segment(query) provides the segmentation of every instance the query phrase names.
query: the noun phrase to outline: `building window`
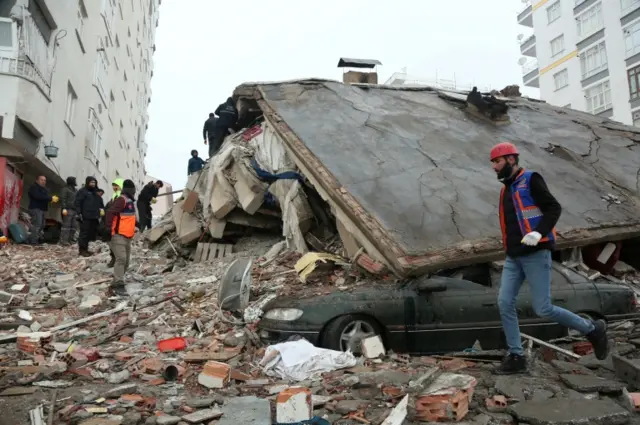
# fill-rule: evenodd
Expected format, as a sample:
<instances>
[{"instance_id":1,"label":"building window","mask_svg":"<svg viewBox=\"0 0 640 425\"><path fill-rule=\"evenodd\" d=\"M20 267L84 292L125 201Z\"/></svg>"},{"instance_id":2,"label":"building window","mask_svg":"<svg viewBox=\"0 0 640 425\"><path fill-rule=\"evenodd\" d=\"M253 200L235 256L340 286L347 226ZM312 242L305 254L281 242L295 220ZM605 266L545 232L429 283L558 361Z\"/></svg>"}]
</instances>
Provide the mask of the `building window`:
<instances>
[{"instance_id":1,"label":"building window","mask_svg":"<svg viewBox=\"0 0 640 425\"><path fill-rule=\"evenodd\" d=\"M555 90L559 90L569 85L568 71L569 70L565 69L553 75L554 80Z\"/></svg>"},{"instance_id":2,"label":"building window","mask_svg":"<svg viewBox=\"0 0 640 425\"><path fill-rule=\"evenodd\" d=\"M107 30L109 38L113 39L112 38L116 14L116 0L102 0L102 5L101 14L104 20Z\"/></svg>"},{"instance_id":3,"label":"building window","mask_svg":"<svg viewBox=\"0 0 640 425\"><path fill-rule=\"evenodd\" d=\"M104 173L102 174L108 175L110 168L110 157L107 151L105 149L104 154L103 168L101 171Z\"/></svg>"},{"instance_id":4,"label":"building window","mask_svg":"<svg viewBox=\"0 0 640 425\"><path fill-rule=\"evenodd\" d=\"M38 1L29 1L28 4L28 10L34 22L40 33L44 39L45 43L48 45L54 28L53 27L47 18L47 16Z\"/></svg>"},{"instance_id":5,"label":"building window","mask_svg":"<svg viewBox=\"0 0 640 425\"><path fill-rule=\"evenodd\" d=\"M620 1L621 5L621 9L622 13L623 16L627 14L627 12L630 12L632 8L636 7L640 4L640 0L622 0Z\"/></svg>"},{"instance_id":6,"label":"building window","mask_svg":"<svg viewBox=\"0 0 640 425\"><path fill-rule=\"evenodd\" d=\"M7 18L0 18L0 52L15 53L14 43L15 38L15 24L11 19Z\"/></svg>"},{"instance_id":7,"label":"building window","mask_svg":"<svg viewBox=\"0 0 640 425\"><path fill-rule=\"evenodd\" d=\"M577 31L579 39L585 38L595 32L599 30L603 27L603 23L602 8L601 3L597 3L597 4L586 11L580 15L576 19Z\"/></svg>"},{"instance_id":8,"label":"building window","mask_svg":"<svg viewBox=\"0 0 640 425\"><path fill-rule=\"evenodd\" d=\"M100 38L100 50L98 53L96 61L94 83L98 89L103 101L106 106L106 95L108 88L108 60L106 55L105 48L103 41Z\"/></svg>"},{"instance_id":9,"label":"building window","mask_svg":"<svg viewBox=\"0 0 640 425\"><path fill-rule=\"evenodd\" d=\"M559 56L563 53L565 49L564 42L564 35L561 35L551 40L550 44L551 48L551 52L552 58Z\"/></svg>"},{"instance_id":10,"label":"building window","mask_svg":"<svg viewBox=\"0 0 640 425\"><path fill-rule=\"evenodd\" d=\"M77 38L83 53L86 53L83 40L84 32L85 22L88 16L86 10L83 0L78 0L77 21L76 30L75 28Z\"/></svg>"},{"instance_id":11,"label":"building window","mask_svg":"<svg viewBox=\"0 0 640 425\"><path fill-rule=\"evenodd\" d=\"M73 128L73 124L75 113L76 106L77 102L77 95L70 82L68 82L66 104L65 116L64 120L67 125L71 128Z\"/></svg>"},{"instance_id":12,"label":"building window","mask_svg":"<svg viewBox=\"0 0 640 425\"><path fill-rule=\"evenodd\" d=\"M587 112L593 114L597 114L611 108L612 106L610 82L606 81L585 90L585 95L587 107Z\"/></svg>"},{"instance_id":13,"label":"building window","mask_svg":"<svg viewBox=\"0 0 640 425\"><path fill-rule=\"evenodd\" d=\"M636 112L632 112L633 124L634 126L639 127L640 127L640 111L634 111Z\"/></svg>"},{"instance_id":14,"label":"building window","mask_svg":"<svg viewBox=\"0 0 640 425\"><path fill-rule=\"evenodd\" d=\"M558 0L546 9L547 10L548 24L550 24L555 21L561 17L561 4L560 0Z\"/></svg>"},{"instance_id":15,"label":"building window","mask_svg":"<svg viewBox=\"0 0 640 425\"><path fill-rule=\"evenodd\" d=\"M579 54L582 74L582 78L583 80L604 70L607 69L607 58L605 42L604 41L596 45Z\"/></svg>"},{"instance_id":16,"label":"building window","mask_svg":"<svg viewBox=\"0 0 640 425\"><path fill-rule=\"evenodd\" d=\"M630 99L637 99L640 95L640 66L636 67L628 70L628 78L630 94Z\"/></svg>"},{"instance_id":17,"label":"building window","mask_svg":"<svg viewBox=\"0 0 640 425\"><path fill-rule=\"evenodd\" d=\"M116 48L119 48L120 46L119 38L116 34L115 43Z\"/></svg>"},{"instance_id":18,"label":"building window","mask_svg":"<svg viewBox=\"0 0 640 425\"><path fill-rule=\"evenodd\" d=\"M640 20L632 25L629 26L623 29L623 33L625 41L626 56L627 58L636 54L640 52Z\"/></svg>"},{"instance_id":19,"label":"building window","mask_svg":"<svg viewBox=\"0 0 640 425\"><path fill-rule=\"evenodd\" d=\"M90 107L89 114L89 123L88 134L86 142L86 147L90 154L93 156L94 160L97 160L97 156L101 149L102 141L102 137L103 127L94 109Z\"/></svg>"}]
</instances>

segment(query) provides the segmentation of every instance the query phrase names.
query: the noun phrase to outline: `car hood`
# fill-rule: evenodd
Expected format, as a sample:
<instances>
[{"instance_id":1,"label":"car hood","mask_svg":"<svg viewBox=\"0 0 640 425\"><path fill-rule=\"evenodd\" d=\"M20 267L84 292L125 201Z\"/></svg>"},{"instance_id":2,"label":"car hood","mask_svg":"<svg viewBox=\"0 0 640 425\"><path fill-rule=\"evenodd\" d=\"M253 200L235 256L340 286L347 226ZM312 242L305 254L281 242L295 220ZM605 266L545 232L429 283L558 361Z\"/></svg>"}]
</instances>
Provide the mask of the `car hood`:
<instances>
[{"instance_id":1,"label":"car hood","mask_svg":"<svg viewBox=\"0 0 640 425\"><path fill-rule=\"evenodd\" d=\"M374 288L369 287L365 288L361 288L345 291L337 291L324 295L310 294L302 297L284 296L278 297L271 301L264 307L264 311L275 308L299 308L303 309L308 306L317 306L322 304L331 305L346 303L376 301L401 298L408 296L414 291L408 288L402 288L394 284L387 284L386 286Z\"/></svg>"}]
</instances>

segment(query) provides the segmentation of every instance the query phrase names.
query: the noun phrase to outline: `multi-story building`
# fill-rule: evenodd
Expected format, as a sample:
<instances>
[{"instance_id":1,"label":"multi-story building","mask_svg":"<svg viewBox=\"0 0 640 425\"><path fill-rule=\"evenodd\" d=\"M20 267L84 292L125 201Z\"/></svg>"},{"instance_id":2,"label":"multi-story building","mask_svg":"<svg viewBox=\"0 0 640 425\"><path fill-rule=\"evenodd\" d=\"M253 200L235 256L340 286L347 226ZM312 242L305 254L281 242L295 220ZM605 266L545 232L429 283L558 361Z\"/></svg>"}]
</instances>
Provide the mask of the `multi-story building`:
<instances>
[{"instance_id":1,"label":"multi-story building","mask_svg":"<svg viewBox=\"0 0 640 425\"><path fill-rule=\"evenodd\" d=\"M534 30L530 37L520 36L522 57L519 62L523 67L523 82L525 86L540 88L540 98L556 106L564 106L609 118L628 124L640 125L640 40L640 0L522 0L526 8L516 17L520 24Z\"/></svg>"},{"instance_id":2,"label":"multi-story building","mask_svg":"<svg viewBox=\"0 0 640 425\"><path fill-rule=\"evenodd\" d=\"M149 119L147 110L151 97L150 81L153 74L153 60L155 32L158 22L158 11L161 0L0 0L0 158L1 173L10 173L22 179L25 190L39 174L47 176L49 186L55 194L67 176L75 176L79 184L83 184L86 176L95 176L107 195L111 194L111 181L118 177L132 179L139 188L144 185L146 149L145 134ZM27 202L23 195L22 206Z\"/></svg>"}]
</instances>

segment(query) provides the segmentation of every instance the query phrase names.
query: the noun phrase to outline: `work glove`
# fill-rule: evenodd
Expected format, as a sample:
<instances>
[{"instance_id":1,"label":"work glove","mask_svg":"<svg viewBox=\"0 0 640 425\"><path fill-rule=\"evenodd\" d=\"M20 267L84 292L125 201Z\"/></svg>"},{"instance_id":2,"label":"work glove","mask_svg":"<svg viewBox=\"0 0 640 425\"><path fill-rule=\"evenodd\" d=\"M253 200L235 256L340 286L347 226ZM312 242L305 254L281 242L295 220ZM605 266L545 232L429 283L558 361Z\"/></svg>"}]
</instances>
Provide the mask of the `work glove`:
<instances>
[{"instance_id":1,"label":"work glove","mask_svg":"<svg viewBox=\"0 0 640 425\"><path fill-rule=\"evenodd\" d=\"M59 201L59 197L55 195L53 195L52 198L52 203L57 203Z\"/></svg>"},{"instance_id":2,"label":"work glove","mask_svg":"<svg viewBox=\"0 0 640 425\"><path fill-rule=\"evenodd\" d=\"M156 198L152 198L151 203L155 204L157 201L157 199Z\"/></svg>"},{"instance_id":3,"label":"work glove","mask_svg":"<svg viewBox=\"0 0 640 425\"><path fill-rule=\"evenodd\" d=\"M68 214L68 213L67 209L63 209L62 211L62 215L65 216L69 215Z\"/></svg>"},{"instance_id":4,"label":"work glove","mask_svg":"<svg viewBox=\"0 0 640 425\"><path fill-rule=\"evenodd\" d=\"M542 235L538 232L534 231L525 235L521 241L522 244L529 246L536 246L540 241L542 237Z\"/></svg>"},{"instance_id":5,"label":"work glove","mask_svg":"<svg viewBox=\"0 0 640 425\"><path fill-rule=\"evenodd\" d=\"M99 211L101 217L103 217L105 214L104 209L100 209L100 213Z\"/></svg>"}]
</instances>

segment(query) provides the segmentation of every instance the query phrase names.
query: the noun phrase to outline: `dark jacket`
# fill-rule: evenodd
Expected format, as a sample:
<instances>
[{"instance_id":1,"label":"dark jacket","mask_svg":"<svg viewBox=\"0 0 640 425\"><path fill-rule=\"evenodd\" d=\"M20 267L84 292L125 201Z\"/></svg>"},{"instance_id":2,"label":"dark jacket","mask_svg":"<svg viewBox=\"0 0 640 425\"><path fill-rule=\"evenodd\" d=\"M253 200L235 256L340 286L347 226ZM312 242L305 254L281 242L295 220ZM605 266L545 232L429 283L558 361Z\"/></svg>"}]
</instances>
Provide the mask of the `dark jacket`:
<instances>
[{"instance_id":1,"label":"dark jacket","mask_svg":"<svg viewBox=\"0 0 640 425\"><path fill-rule=\"evenodd\" d=\"M216 131L218 118L214 117L210 117L205 121L203 129L203 140L211 139Z\"/></svg>"},{"instance_id":2,"label":"dark jacket","mask_svg":"<svg viewBox=\"0 0 640 425\"><path fill-rule=\"evenodd\" d=\"M201 170L204 166L205 162L199 157L191 157L188 162L188 175L190 175Z\"/></svg>"},{"instance_id":3,"label":"dark jacket","mask_svg":"<svg viewBox=\"0 0 640 425\"><path fill-rule=\"evenodd\" d=\"M104 206L102 198L97 193L97 187L89 187L89 182L93 180L97 182L95 178L91 177L87 177L84 187L79 190L76 195L75 206L77 213L81 215L84 220L98 220L100 217L100 211Z\"/></svg>"},{"instance_id":4,"label":"dark jacket","mask_svg":"<svg viewBox=\"0 0 640 425\"><path fill-rule=\"evenodd\" d=\"M145 185L139 195L138 199L138 203L144 204L150 206L152 199L157 197L159 191L153 182L148 183L150 184Z\"/></svg>"},{"instance_id":5,"label":"dark jacket","mask_svg":"<svg viewBox=\"0 0 640 425\"><path fill-rule=\"evenodd\" d=\"M135 202L135 189L125 188L121 191L121 195L108 203L108 209L106 213L105 220L105 225L106 229L111 229L113 221L117 215L124 211L126 204L125 196Z\"/></svg>"},{"instance_id":6,"label":"dark jacket","mask_svg":"<svg viewBox=\"0 0 640 425\"><path fill-rule=\"evenodd\" d=\"M217 124L217 127L225 131L229 128L234 127L238 119L238 111L232 98L230 96L226 102L219 105L215 112L215 114L219 116Z\"/></svg>"},{"instance_id":7,"label":"dark jacket","mask_svg":"<svg viewBox=\"0 0 640 425\"><path fill-rule=\"evenodd\" d=\"M52 199L52 197L46 187L43 187L36 183L35 183L30 186L28 193L29 201L29 209L35 209L43 211L48 211L48 206Z\"/></svg>"},{"instance_id":8,"label":"dark jacket","mask_svg":"<svg viewBox=\"0 0 640 425\"><path fill-rule=\"evenodd\" d=\"M60 205L62 209L75 210L76 190L74 186L65 186L61 192Z\"/></svg>"},{"instance_id":9,"label":"dark jacket","mask_svg":"<svg viewBox=\"0 0 640 425\"><path fill-rule=\"evenodd\" d=\"M543 249L554 249L554 244L552 241L539 243L538 245L533 247L524 245L521 242L523 235L519 226L511 192L511 186L515 177L504 180L505 188L503 199L503 204L507 238L506 254L511 257L516 257L528 255ZM533 231L539 232L543 237L551 232L559 220L561 213L561 207L559 203L550 192L544 180L541 175L537 173L533 173L530 182L530 193L540 211L542 212L543 216L537 227Z\"/></svg>"}]
</instances>

